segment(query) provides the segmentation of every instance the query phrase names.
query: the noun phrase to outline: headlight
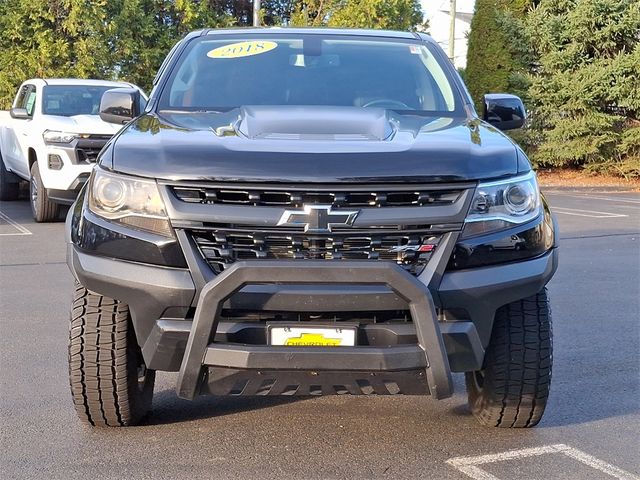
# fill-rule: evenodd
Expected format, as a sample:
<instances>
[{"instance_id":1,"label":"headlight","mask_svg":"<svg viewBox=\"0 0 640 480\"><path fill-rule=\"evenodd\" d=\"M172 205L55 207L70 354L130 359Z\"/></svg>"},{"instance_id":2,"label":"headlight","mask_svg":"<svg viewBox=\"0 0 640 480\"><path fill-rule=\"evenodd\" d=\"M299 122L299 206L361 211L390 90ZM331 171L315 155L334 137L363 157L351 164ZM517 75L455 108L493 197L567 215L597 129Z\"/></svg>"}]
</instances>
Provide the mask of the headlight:
<instances>
[{"instance_id":1,"label":"headlight","mask_svg":"<svg viewBox=\"0 0 640 480\"><path fill-rule=\"evenodd\" d=\"M80 135L76 133L63 132L57 131L47 130L43 132L43 138L46 143L53 143L66 144L70 143Z\"/></svg>"},{"instance_id":2,"label":"headlight","mask_svg":"<svg viewBox=\"0 0 640 480\"><path fill-rule=\"evenodd\" d=\"M536 180L535 172L531 171L526 175L501 181L482 183L477 186L463 232L463 237L469 237L506 229L528 222L536 218L541 213L541 204L540 195Z\"/></svg>"},{"instance_id":3,"label":"headlight","mask_svg":"<svg viewBox=\"0 0 640 480\"><path fill-rule=\"evenodd\" d=\"M95 168L89 186L89 209L95 214L110 221L122 224L129 227L173 238L173 232L170 226L164 204L160 196L156 182L147 180L110 173L99 168Z\"/></svg>"}]
</instances>

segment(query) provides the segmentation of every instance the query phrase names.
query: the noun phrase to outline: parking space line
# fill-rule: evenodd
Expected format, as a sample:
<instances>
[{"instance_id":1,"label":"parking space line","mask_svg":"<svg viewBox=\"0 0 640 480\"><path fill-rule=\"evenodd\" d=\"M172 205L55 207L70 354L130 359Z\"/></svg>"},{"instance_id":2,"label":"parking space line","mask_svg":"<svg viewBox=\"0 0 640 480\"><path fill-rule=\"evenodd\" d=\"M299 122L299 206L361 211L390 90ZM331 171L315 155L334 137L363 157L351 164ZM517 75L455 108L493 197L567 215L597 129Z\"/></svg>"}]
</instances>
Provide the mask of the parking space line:
<instances>
[{"instance_id":1,"label":"parking space line","mask_svg":"<svg viewBox=\"0 0 640 480\"><path fill-rule=\"evenodd\" d=\"M616 213L596 211L553 206L551 210L555 213L577 216L593 218L615 218L628 217L628 215Z\"/></svg>"},{"instance_id":2,"label":"parking space line","mask_svg":"<svg viewBox=\"0 0 640 480\"><path fill-rule=\"evenodd\" d=\"M583 199L591 199L608 201L615 202L627 203L636 204L640 204L640 199L623 198L609 197L576 194L556 193L552 191L548 191L548 195L567 197Z\"/></svg>"},{"instance_id":3,"label":"parking space line","mask_svg":"<svg viewBox=\"0 0 640 480\"><path fill-rule=\"evenodd\" d=\"M502 461L513 460L538 456L542 455L559 453L574 459L594 469L606 474L619 480L640 480L640 478L615 466L605 462L582 451L564 444L555 444L546 446L515 450L494 454L484 455L472 457L454 457L445 462L475 480L500 480L499 478L486 471L478 466Z\"/></svg>"},{"instance_id":4,"label":"parking space line","mask_svg":"<svg viewBox=\"0 0 640 480\"><path fill-rule=\"evenodd\" d=\"M636 480L640 477L638 477L621 469L574 448L568 448L562 453L577 460L595 469L621 480Z\"/></svg>"},{"instance_id":5,"label":"parking space line","mask_svg":"<svg viewBox=\"0 0 640 480\"><path fill-rule=\"evenodd\" d=\"M32 235L32 232L23 226L13 220L4 213L0 211L0 218L17 230L20 233L0 233L0 236L6 236L27 235Z\"/></svg>"}]
</instances>

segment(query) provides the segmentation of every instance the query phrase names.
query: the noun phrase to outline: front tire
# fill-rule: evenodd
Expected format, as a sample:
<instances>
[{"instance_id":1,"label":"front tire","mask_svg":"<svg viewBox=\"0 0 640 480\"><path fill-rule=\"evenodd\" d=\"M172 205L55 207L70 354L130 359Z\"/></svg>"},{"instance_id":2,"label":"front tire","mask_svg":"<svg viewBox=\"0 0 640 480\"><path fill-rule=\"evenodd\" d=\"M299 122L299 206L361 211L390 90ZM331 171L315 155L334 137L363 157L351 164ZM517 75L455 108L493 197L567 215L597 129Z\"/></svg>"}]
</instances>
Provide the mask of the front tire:
<instances>
[{"instance_id":1,"label":"front tire","mask_svg":"<svg viewBox=\"0 0 640 480\"><path fill-rule=\"evenodd\" d=\"M31 175L30 186L30 200L33 217L37 223L50 222L57 220L59 215L59 205L49 199L46 189L43 185L38 166L38 162L34 162L30 171Z\"/></svg>"},{"instance_id":2,"label":"front tire","mask_svg":"<svg viewBox=\"0 0 640 480\"><path fill-rule=\"evenodd\" d=\"M72 397L77 414L83 423L95 426L128 426L137 424L147 415L151 408L155 378L155 371L146 369L141 350L138 345L127 305L113 299L91 292L76 281L72 307L69 340L69 374Z\"/></svg>"},{"instance_id":3,"label":"front tire","mask_svg":"<svg viewBox=\"0 0 640 480\"><path fill-rule=\"evenodd\" d=\"M1 154L0 155L0 201L13 201L18 199L20 183L11 178L12 174L6 169Z\"/></svg>"},{"instance_id":4,"label":"front tire","mask_svg":"<svg viewBox=\"0 0 640 480\"><path fill-rule=\"evenodd\" d=\"M551 314L546 288L536 295L501 307L496 313L491 339L485 357L483 370L465 374L470 408L473 414L483 425L507 428L526 428L536 426L544 413L550 388L552 364L552 335Z\"/></svg>"}]
</instances>

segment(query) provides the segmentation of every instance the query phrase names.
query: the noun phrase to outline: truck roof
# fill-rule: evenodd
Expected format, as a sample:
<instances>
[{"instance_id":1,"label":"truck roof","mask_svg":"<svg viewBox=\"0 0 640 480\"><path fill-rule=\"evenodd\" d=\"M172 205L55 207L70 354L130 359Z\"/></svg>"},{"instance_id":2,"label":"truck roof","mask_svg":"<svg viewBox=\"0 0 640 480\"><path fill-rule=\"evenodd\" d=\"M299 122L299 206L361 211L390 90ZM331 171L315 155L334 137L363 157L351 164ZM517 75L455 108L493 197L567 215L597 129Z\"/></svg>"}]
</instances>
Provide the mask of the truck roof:
<instances>
[{"instance_id":1,"label":"truck roof","mask_svg":"<svg viewBox=\"0 0 640 480\"><path fill-rule=\"evenodd\" d=\"M130 83L104 80L70 78L33 78L22 83L29 83L39 85L83 85L106 86L120 87L124 85L131 85Z\"/></svg>"},{"instance_id":2,"label":"truck roof","mask_svg":"<svg viewBox=\"0 0 640 480\"><path fill-rule=\"evenodd\" d=\"M205 29L195 33L200 33L204 35L229 34L257 34L270 35L274 33L308 34L331 35L367 36L393 38L414 39L433 41L429 35L419 32L373 29L324 28L274 27L246 27L242 28L232 27L233 28L211 29Z\"/></svg>"}]
</instances>

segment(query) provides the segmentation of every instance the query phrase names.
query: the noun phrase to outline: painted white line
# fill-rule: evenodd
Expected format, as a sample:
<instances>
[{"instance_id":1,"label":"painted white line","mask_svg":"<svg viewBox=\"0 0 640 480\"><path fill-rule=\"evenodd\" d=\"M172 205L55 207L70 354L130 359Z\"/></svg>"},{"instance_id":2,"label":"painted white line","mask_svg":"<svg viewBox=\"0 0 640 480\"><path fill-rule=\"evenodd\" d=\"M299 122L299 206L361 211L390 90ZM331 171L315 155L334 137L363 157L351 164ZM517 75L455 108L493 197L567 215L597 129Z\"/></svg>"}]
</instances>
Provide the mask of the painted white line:
<instances>
[{"instance_id":1,"label":"painted white line","mask_svg":"<svg viewBox=\"0 0 640 480\"><path fill-rule=\"evenodd\" d=\"M559 445L553 445L516 450L499 453L473 457L459 457L448 460L446 463L460 465L477 465L517 459L553 453L557 453L559 447L570 448L561 444Z\"/></svg>"},{"instance_id":2,"label":"painted white line","mask_svg":"<svg viewBox=\"0 0 640 480\"><path fill-rule=\"evenodd\" d=\"M548 195L568 197L574 198L587 199L592 199L608 201L615 202L627 203L636 204L640 204L640 199L621 198L586 195L573 194L557 193L550 191Z\"/></svg>"},{"instance_id":3,"label":"painted white line","mask_svg":"<svg viewBox=\"0 0 640 480\"><path fill-rule=\"evenodd\" d=\"M23 226L11 219L7 215L0 211L0 218L17 230L20 233L4 233L0 234L0 236L23 235L32 235L32 232L31 232Z\"/></svg>"},{"instance_id":4,"label":"painted white line","mask_svg":"<svg viewBox=\"0 0 640 480\"><path fill-rule=\"evenodd\" d=\"M628 217L628 215L624 214L597 211L578 209L569 208L563 207L552 207L552 211L556 213L577 216L593 218L615 218Z\"/></svg>"},{"instance_id":5,"label":"painted white line","mask_svg":"<svg viewBox=\"0 0 640 480\"><path fill-rule=\"evenodd\" d=\"M487 472L476 466L465 465L461 466L453 465L461 472L465 474L475 480L500 480L499 478Z\"/></svg>"},{"instance_id":6,"label":"painted white line","mask_svg":"<svg viewBox=\"0 0 640 480\"><path fill-rule=\"evenodd\" d=\"M574 448L570 448L563 452L564 454L581 462L597 470L599 470L615 478L622 480L636 480L640 477L638 477L621 469Z\"/></svg>"},{"instance_id":7,"label":"painted white line","mask_svg":"<svg viewBox=\"0 0 640 480\"><path fill-rule=\"evenodd\" d=\"M515 450L494 454L471 457L454 457L445 462L475 480L500 480L499 478L480 468L479 465L494 463L502 461L515 460L549 454L555 454L559 453L579 461L584 464L594 469L606 474L619 480L640 480L640 478L632 474L572 447L562 444L555 444L546 446Z\"/></svg>"}]
</instances>

